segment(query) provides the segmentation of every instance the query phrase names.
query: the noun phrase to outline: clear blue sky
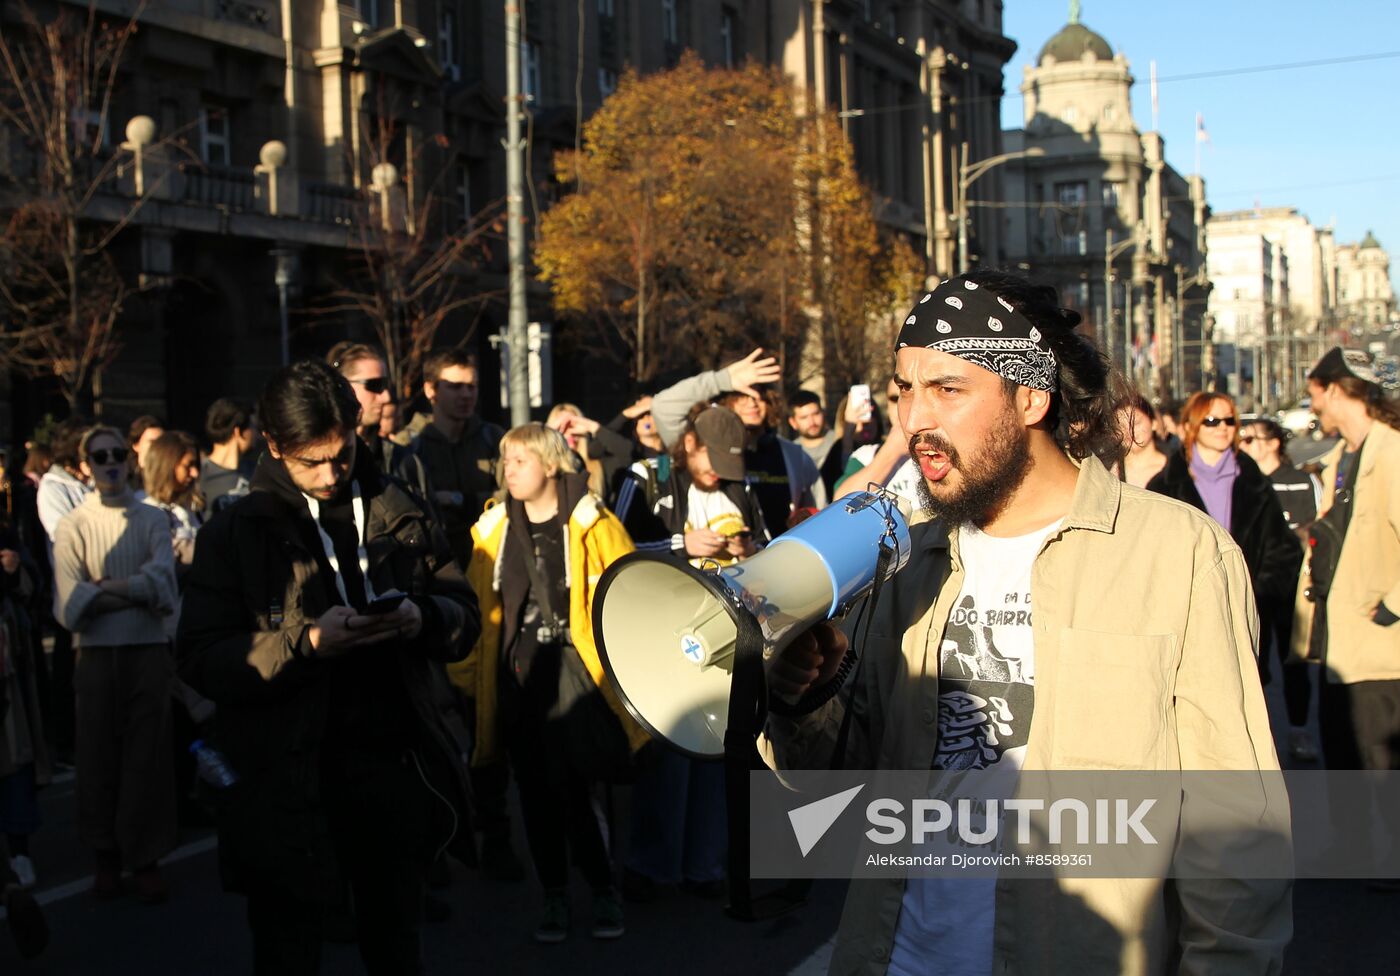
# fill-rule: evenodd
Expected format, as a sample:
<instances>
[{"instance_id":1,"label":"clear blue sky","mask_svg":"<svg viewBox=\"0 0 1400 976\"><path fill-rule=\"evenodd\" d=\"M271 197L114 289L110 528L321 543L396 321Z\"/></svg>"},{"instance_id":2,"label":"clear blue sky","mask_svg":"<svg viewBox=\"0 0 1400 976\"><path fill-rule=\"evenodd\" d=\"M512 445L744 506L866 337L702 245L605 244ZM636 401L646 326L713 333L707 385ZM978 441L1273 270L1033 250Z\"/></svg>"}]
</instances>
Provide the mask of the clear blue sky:
<instances>
[{"instance_id":1,"label":"clear blue sky","mask_svg":"<svg viewBox=\"0 0 1400 976\"><path fill-rule=\"evenodd\" d=\"M1201 111L1210 139L1200 155L1209 201L1215 212L1261 206L1295 206L1319 227L1334 221L1338 243L1357 242L1370 228L1392 256L1392 281L1400 278L1400 57L1200 79L1170 80L1175 76L1252 67L1400 52L1400 3L1395 0L1179 0L1169 3L1145 3L1140 0L1083 0L1080 21L1128 58L1136 83L1132 91L1133 112L1140 131L1152 128L1148 65L1155 59L1159 81L1159 128L1165 138L1168 161L1182 174L1195 167L1195 115ZM1044 43L1068 21L1068 0L1005 0L1004 33L1018 42L1018 51L1006 68L1003 128L1023 127L1021 86L1024 65L1033 63Z\"/></svg>"}]
</instances>

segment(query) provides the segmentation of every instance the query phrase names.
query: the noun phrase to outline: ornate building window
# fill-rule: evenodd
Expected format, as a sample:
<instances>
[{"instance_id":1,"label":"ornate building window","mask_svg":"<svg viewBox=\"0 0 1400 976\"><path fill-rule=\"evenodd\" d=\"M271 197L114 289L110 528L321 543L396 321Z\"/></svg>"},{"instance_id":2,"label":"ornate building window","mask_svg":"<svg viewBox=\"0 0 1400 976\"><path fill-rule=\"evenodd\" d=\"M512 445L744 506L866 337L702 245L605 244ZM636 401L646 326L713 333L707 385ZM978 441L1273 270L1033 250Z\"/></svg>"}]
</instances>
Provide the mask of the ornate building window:
<instances>
[{"instance_id":1,"label":"ornate building window","mask_svg":"<svg viewBox=\"0 0 1400 976\"><path fill-rule=\"evenodd\" d=\"M666 44L679 44L679 21L677 8L679 0L661 0L661 17L662 39Z\"/></svg>"},{"instance_id":2,"label":"ornate building window","mask_svg":"<svg viewBox=\"0 0 1400 976\"><path fill-rule=\"evenodd\" d=\"M201 157L205 163L212 166L225 167L230 166L230 139L228 113L224 108L208 107L200 110L199 118L201 142Z\"/></svg>"},{"instance_id":3,"label":"ornate building window","mask_svg":"<svg viewBox=\"0 0 1400 976\"><path fill-rule=\"evenodd\" d=\"M1058 205L1055 217L1059 253L1064 255L1079 256L1087 254L1087 230L1085 216L1085 208L1088 200L1087 183L1083 181L1056 183L1056 201Z\"/></svg>"},{"instance_id":4,"label":"ornate building window","mask_svg":"<svg viewBox=\"0 0 1400 976\"><path fill-rule=\"evenodd\" d=\"M521 89L523 94L528 102L538 104L541 100L541 71L540 48L538 43L533 41L522 41L520 53L521 65Z\"/></svg>"},{"instance_id":5,"label":"ornate building window","mask_svg":"<svg viewBox=\"0 0 1400 976\"><path fill-rule=\"evenodd\" d=\"M444 5L440 12L439 23L438 43L440 63L446 76L453 82L461 80L461 70L457 55L457 27L456 10Z\"/></svg>"},{"instance_id":6,"label":"ornate building window","mask_svg":"<svg viewBox=\"0 0 1400 976\"><path fill-rule=\"evenodd\" d=\"M722 9L720 21L720 33L722 60L725 66L731 68L735 66L737 59L737 16L732 9L726 7Z\"/></svg>"}]
</instances>

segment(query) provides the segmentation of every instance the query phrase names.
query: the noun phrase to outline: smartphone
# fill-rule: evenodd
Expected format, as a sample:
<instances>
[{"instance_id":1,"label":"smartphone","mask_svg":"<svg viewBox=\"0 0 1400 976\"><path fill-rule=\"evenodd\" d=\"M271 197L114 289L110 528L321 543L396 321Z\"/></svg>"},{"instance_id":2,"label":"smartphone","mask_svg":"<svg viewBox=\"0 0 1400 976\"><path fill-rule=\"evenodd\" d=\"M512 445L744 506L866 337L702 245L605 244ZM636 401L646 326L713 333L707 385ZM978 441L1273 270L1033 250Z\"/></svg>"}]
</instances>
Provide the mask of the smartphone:
<instances>
[{"instance_id":1,"label":"smartphone","mask_svg":"<svg viewBox=\"0 0 1400 976\"><path fill-rule=\"evenodd\" d=\"M404 600L406 595L401 593L397 593L378 597L373 601L361 612L365 615L380 615L389 613L397 609Z\"/></svg>"},{"instance_id":2,"label":"smartphone","mask_svg":"<svg viewBox=\"0 0 1400 976\"><path fill-rule=\"evenodd\" d=\"M848 395L848 403L853 405L857 403L863 404L860 414L863 423L870 419L872 401L870 388L868 384L856 384L851 386Z\"/></svg>"}]
</instances>

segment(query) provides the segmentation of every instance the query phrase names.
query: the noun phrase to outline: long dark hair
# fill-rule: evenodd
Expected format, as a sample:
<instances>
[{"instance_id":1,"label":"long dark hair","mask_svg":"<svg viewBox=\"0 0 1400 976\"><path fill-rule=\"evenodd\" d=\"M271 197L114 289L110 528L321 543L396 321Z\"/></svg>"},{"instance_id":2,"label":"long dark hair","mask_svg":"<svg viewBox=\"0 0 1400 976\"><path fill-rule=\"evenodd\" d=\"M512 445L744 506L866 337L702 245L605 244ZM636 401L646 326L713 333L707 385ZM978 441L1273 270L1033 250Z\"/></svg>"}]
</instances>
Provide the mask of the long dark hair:
<instances>
[{"instance_id":1,"label":"long dark hair","mask_svg":"<svg viewBox=\"0 0 1400 976\"><path fill-rule=\"evenodd\" d=\"M1055 288L1036 284L1021 275L997 269L979 269L964 276L1002 297L1042 331L1057 360L1059 391L1053 396L1046 421L1059 445L1077 461L1096 455L1107 467L1120 460L1127 451L1118 426L1117 411L1129 395L1128 387L1093 341L1075 330L1082 319L1077 311L1059 306Z\"/></svg>"},{"instance_id":2,"label":"long dark hair","mask_svg":"<svg viewBox=\"0 0 1400 976\"><path fill-rule=\"evenodd\" d=\"M1373 419L1395 429L1400 430L1400 405L1393 399L1387 397L1381 386L1352 376L1348 376L1332 380L1330 384L1338 386L1346 396L1364 402L1369 416Z\"/></svg>"},{"instance_id":3,"label":"long dark hair","mask_svg":"<svg viewBox=\"0 0 1400 976\"><path fill-rule=\"evenodd\" d=\"M358 400L349 382L326 363L315 360L304 360L283 368L274 375L264 388L258 409L258 416L267 439L275 444L279 453L286 453L323 440L337 433L353 434L358 425L360 408Z\"/></svg>"},{"instance_id":4,"label":"long dark hair","mask_svg":"<svg viewBox=\"0 0 1400 976\"><path fill-rule=\"evenodd\" d=\"M179 504L195 512L203 509L203 500L197 491L197 481L183 488L179 487L175 475L181 459L192 454L197 465L199 458L199 444L193 436L183 431L168 430L152 441L147 450L146 462L142 469L143 483L148 496L163 504Z\"/></svg>"}]
</instances>

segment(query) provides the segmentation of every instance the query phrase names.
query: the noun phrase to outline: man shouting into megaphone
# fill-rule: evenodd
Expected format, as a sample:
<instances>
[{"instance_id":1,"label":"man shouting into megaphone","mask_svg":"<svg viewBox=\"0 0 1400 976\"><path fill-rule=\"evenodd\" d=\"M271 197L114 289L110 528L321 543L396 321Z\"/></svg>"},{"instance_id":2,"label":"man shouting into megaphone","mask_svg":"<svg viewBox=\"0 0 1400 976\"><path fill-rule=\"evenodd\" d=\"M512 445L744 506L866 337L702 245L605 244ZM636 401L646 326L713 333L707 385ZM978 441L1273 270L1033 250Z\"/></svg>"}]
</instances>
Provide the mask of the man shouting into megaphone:
<instances>
[{"instance_id":1,"label":"man shouting into megaphone","mask_svg":"<svg viewBox=\"0 0 1400 976\"><path fill-rule=\"evenodd\" d=\"M805 715L771 714L761 746L774 768L823 768L841 740L844 768L991 769L1278 770L1255 661L1257 616L1242 552L1224 529L1198 511L1120 483L1105 467L1121 454L1108 360L1076 327L1081 317L1058 307L1054 290L1005 273L979 271L943 283L914 307L898 336L895 358L899 421L921 473L922 510L912 528L913 556L875 605L854 687ZM911 878L853 880L831 965L832 973L1052 973L1277 972L1291 932L1290 882L1061 877L1033 888L1011 879ZM847 635L824 623L782 650L769 669L770 693L789 702L806 695L818 701L847 649ZM1237 799L1261 827L1288 838L1288 812L1260 786ZM1190 795L1182 797L1179 833L1201 829Z\"/></svg>"}]
</instances>

